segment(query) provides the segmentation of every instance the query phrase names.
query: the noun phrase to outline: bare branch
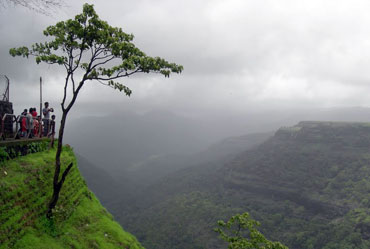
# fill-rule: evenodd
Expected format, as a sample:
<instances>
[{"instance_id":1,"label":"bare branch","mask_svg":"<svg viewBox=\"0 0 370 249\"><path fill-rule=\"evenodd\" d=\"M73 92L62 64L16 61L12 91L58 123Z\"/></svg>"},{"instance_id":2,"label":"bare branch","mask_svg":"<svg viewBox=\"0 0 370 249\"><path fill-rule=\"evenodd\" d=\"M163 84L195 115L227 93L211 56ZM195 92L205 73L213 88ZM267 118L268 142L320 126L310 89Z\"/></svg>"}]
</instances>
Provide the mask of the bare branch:
<instances>
[{"instance_id":1,"label":"bare branch","mask_svg":"<svg viewBox=\"0 0 370 249\"><path fill-rule=\"evenodd\" d=\"M56 13L56 10L65 6L66 6L63 0L6 0L2 1L9 6L11 5L16 6L21 6L36 12L42 14L49 16L50 16L52 12ZM3 5L3 7L7 7L4 4Z\"/></svg>"},{"instance_id":2,"label":"bare branch","mask_svg":"<svg viewBox=\"0 0 370 249\"><path fill-rule=\"evenodd\" d=\"M96 57L95 60L102 60L112 56L116 57L113 55L109 54L107 55L102 57ZM101 54L101 53L102 52L98 53ZM96 55L98 56L98 54Z\"/></svg>"}]
</instances>

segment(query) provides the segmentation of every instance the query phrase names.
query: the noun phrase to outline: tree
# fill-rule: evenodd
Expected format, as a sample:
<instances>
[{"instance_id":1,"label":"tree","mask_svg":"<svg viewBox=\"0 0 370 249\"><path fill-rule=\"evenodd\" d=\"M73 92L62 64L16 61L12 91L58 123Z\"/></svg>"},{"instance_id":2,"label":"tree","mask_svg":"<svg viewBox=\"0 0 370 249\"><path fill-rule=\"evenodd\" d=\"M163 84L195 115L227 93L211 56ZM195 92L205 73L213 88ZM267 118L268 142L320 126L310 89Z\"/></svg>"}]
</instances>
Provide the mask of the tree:
<instances>
[{"instance_id":1,"label":"tree","mask_svg":"<svg viewBox=\"0 0 370 249\"><path fill-rule=\"evenodd\" d=\"M57 8L61 8L64 4L63 0L3 0L2 4L4 8L5 7L7 7L4 5L18 5L29 9L42 14L48 15Z\"/></svg>"},{"instance_id":2,"label":"tree","mask_svg":"<svg viewBox=\"0 0 370 249\"><path fill-rule=\"evenodd\" d=\"M231 217L230 220L225 223L224 221L218 221L218 226L220 227L213 229L218 233L223 240L229 243L228 246L229 249L289 249L279 242L272 242L266 239L255 227L261 225L256 220L251 219L249 213L245 212L245 213L236 215ZM224 231L225 228L228 231Z\"/></svg>"},{"instance_id":3,"label":"tree","mask_svg":"<svg viewBox=\"0 0 370 249\"><path fill-rule=\"evenodd\" d=\"M116 80L138 73L145 73L156 72L162 74L167 78L172 73L181 73L183 67L174 63L170 63L159 57L149 57L132 43L134 36L123 32L121 28L113 27L98 17L92 5L84 4L82 13L69 20L58 22L55 26L50 26L44 31L44 35L53 38L51 41L33 44L31 48L25 47L14 48L10 49L11 56L21 56L25 57L34 56L38 65L42 62L49 64L57 64L65 67L66 72L66 76L64 84L64 93L61 105L62 110L62 114L58 137L58 142L55 163L55 170L53 184L53 194L48 206L47 217L51 218L53 209L56 206L61 188L73 164L69 164L60 177L61 163L60 158L62 150L63 137L67 116L74 104L81 89L87 81L95 81L124 93L129 97L131 94L131 89Z\"/></svg>"}]
</instances>

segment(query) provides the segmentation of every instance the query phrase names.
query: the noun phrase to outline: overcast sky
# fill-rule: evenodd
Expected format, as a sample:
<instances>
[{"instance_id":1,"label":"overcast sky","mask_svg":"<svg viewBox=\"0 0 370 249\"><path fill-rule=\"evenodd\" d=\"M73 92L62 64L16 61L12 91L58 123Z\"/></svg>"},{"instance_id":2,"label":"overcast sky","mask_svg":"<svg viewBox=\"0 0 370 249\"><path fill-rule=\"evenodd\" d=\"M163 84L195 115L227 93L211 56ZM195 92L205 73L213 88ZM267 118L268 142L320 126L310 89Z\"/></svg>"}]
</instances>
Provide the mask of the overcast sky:
<instances>
[{"instance_id":1,"label":"overcast sky","mask_svg":"<svg viewBox=\"0 0 370 249\"><path fill-rule=\"evenodd\" d=\"M149 55L160 56L184 66L184 73L166 78L156 75L137 75L123 80L133 91L133 95L129 98L109 88L93 83L85 85L75 109L87 115L101 115L115 107L144 111L155 108L169 110L179 114L194 116L206 113L241 112L248 110L351 106L370 106L370 2L365 0L344 1L244 0L186 0L163 0L67 1L67 6L50 17L19 7L2 8L0 12L0 74L7 74L11 81L11 99L17 112L26 107L39 106L38 85L40 75L44 80L45 99L55 107L59 107L65 72L55 66L37 66L33 59L13 58L8 55L9 48L26 45L45 40L42 33L45 28L61 20L72 18L81 11L84 2L93 3L100 18L135 35L134 43Z\"/></svg>"}]
</instances>

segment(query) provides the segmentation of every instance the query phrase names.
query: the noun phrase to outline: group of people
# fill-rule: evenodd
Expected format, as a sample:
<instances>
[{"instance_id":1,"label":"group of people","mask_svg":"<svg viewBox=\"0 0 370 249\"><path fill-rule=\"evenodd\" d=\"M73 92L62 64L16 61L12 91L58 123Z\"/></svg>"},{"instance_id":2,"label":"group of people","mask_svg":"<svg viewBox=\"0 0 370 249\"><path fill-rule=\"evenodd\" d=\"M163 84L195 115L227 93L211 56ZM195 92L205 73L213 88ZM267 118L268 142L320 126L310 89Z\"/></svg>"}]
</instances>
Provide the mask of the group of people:
<instances>
[{"instance_id":1,"label":"group of people","mask_svg":"<svg viewBox=\"0 0 370 249\"><path fill-rule=\"evenodd\" d=\"M42 132L42 136L46 137L50 137L55 135L55 115L51 115L51 119L49 114L55 110L49 107L49 103L45 102L42 110L43 118L38 114L36 108L24 109L18 121L20 125L19 133L20 137L26 137L28 138L37 137L41 135L40 133ZM41 125L42 124L43 129L41 132Z\"/></svg>"}]
</instances>

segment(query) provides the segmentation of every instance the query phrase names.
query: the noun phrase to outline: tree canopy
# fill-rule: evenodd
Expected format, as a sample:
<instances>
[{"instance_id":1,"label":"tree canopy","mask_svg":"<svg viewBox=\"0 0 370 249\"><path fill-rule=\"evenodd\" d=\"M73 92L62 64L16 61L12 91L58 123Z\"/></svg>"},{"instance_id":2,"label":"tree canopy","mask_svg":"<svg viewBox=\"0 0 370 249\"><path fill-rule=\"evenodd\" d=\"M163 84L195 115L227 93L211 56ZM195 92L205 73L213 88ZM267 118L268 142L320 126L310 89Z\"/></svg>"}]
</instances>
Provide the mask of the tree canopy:
<instances>
[{"instance_id":1,"label":"tree canopy","mask_svg":"<svg viewBox=\"0 0 370 249\"><path fill-rule=\"evenodd\" d=\"M83 13L78 15L72 20L62 21L53 26L49 26L44 32L45 37L46 36L55 38L51 41L33 44L31 48L23 47L10 49L11 56L22 56L27 57L31 55L36 57L36 63L44 62L50 64L55 64L64 65L67 71L67 76L71 81L75 91L76 89L74 75L77 70L81 69L84 73L81 82L88 80L97 80L100 82L120 91L124 91L129 96L132 90L115 80L140 72L158 72L168 77L171 72L180 73L183 69L183 67L174 63L170 63L159 57L149 57L132 43L134 36L126 33L120 28L110 26L108 23L100 19L94 10L93 5L85 4L83 7ZM89 52L88 56L85 52Z\"/></svg>"}]
</instances>

